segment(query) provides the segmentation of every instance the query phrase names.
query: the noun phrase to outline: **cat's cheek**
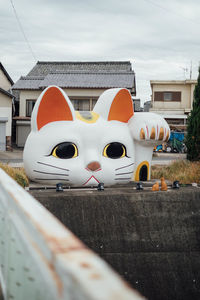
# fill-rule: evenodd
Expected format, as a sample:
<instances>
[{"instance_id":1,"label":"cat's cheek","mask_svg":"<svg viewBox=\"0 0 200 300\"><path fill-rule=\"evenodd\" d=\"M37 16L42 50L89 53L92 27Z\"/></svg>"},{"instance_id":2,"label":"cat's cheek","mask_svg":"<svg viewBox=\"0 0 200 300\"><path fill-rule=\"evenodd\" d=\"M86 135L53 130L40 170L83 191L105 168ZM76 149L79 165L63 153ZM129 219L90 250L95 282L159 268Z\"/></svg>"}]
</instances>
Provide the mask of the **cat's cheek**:
<instances>
[{"instance_id":1,"label":"cat's cheek","mask_svg":"<svg viewBox=\"0 0 200 300\"><path fill-rule=\"evenodd\" d=\"M134 160L133 158L123 157L125 158L117 159L109 159L105 158L103 163L102 166L102 182L103 182L108 185L123 184L125 184L131 181L133 176L134 168Z\"/></svg>"}]
</instances>

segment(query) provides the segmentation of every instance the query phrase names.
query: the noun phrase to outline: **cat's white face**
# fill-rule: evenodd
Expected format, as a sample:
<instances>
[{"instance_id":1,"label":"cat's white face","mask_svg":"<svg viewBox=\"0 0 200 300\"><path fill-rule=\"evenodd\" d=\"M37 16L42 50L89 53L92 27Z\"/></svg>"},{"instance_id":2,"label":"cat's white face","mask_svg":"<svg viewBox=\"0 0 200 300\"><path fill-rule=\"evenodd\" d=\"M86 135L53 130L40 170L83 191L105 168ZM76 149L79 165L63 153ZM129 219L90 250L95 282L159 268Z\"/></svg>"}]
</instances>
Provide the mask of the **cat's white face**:
<instances>
[{"instance_id":1,"label":"cat's white face","mask_svg":"<svg viewBox=\"0 0 200 300\"><path fill-rule=\"evenodd\" d=\"M72 111L72 120L49 121L43 126L37 124L41 122L38 114L40 102L33 113L32 130L27 140L24 151L24 164L27 175L31 180L48 184L62 183L68 186L97 186L100 182L106 185L110 185L118 183L126 183L130 181L132 177L134 168L134 147L130 132L126 121L108 120L105 118L106 108L102 117L97 111L101 111L104 104L97 105L96 112L89 112L85 115L80 113L75 114L70 103L69 106ZM44 118L41 118L42 122Z\"/></svg>"}]
</instances>

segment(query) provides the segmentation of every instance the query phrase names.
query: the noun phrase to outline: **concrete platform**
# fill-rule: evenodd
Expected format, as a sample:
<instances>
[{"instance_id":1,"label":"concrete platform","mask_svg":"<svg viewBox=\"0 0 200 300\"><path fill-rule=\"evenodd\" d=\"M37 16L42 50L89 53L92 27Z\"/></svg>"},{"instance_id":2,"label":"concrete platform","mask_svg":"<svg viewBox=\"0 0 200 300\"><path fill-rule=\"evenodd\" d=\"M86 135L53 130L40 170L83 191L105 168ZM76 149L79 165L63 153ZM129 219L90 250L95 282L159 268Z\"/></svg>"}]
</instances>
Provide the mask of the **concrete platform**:
<instances>
[{"instance_id":1,"label":"concrete platform","mask_svg":"<svg viewBox=\"0 0 200 300\"><path fill-rule=\"evenodd\" d=\"M121 185L116 185L109 187L105 187L105 191L110 191L108 192L115 190L136 190L137 184L139 182L137 182L132 181L127 184ZM53 185L46 185L39 183L33 182L31 181L28 188L27 186L26 189L27 190L55 190L57 186ZM83 191L96 191L97 189L97 187L71 187L63 186L64 191L66 192L73 191L71 192ZM158 181L160 185L160 179L153 179L151 180L143 182L141 180L140 182L145 190L147 190L151 189L152 185L157 181ZM165 180L165 181L170 189L172 185L172 182L168 180Z\"/></svg>"},{"instance_id":2,"label":"concrete platform","mask_svg":"<svg viewBox=\"0 0 200 300\"><path fill-rule=\"evenodd\" d=\"M69 189L63 192L57 192L53 190L33 190L29 192L38 200L87 245L103 258L136 289L150 300L186 300L191 299L200 300L200 188L188 186L176 190L170 189L166 192L152 192L147 184L144 191L136 191L134 183L127 186L120 186L113 188L108 188L103 191L84 189Z\"/></svg>"}]
</instances>

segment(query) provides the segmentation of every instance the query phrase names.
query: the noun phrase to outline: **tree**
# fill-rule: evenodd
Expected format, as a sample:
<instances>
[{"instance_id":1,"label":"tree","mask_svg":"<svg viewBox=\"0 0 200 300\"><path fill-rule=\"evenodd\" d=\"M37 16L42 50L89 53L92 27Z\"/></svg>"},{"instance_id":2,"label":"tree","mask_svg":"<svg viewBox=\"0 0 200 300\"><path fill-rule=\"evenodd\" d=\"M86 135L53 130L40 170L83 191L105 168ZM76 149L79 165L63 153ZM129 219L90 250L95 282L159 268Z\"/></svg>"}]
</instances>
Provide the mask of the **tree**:
<instances>
[{"instance_id":1,"label":"tree","mask_svg":"<svg viewBox=\"0 0 200 300\"><path fill-rule=\"evenodd\" d=\"M194 94L193 108L188 118L187 129L186 143L187 151L187 159L194 161L200 160L200 66L199 69L199 73L196 86L195 85Z\"/></svg>"}]
</instances>

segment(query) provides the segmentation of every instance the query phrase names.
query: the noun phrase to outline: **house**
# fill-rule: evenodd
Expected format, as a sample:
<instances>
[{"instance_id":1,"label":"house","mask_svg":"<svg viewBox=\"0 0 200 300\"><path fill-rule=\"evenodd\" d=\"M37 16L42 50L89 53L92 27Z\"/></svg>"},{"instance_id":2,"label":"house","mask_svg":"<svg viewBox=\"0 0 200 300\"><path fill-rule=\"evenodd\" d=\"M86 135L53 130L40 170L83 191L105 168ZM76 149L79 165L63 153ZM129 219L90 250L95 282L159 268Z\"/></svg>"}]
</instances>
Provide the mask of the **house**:
<instances>
[{"instance_id":1,"label":"house","mask_svg":"<svg viewBox=\"0 0 200 300\"><path fill-rule=\"evenodd\" d=\"M166 120L170 126L171 129L180 130L184 131L186 128L186 123L188 115L191 111L193 102L193 95L195 86L197 81L195 80L181 80L177 81L173 80L163 81L165 80L159 81L155 81L150 81L152 92L152 102L151 106L150 111L162 115Z\"/></svg>"},{"instance_id":2,"label":"house","mask_svg":"<svg viewBox=\"0 0 200 300\"><path fill-rule=\"evenodd\" d=\"M143 110L140 105L141 102L139 98L132 98L133 100L134 110L135 112L139 112L143 111Z\"/></svg>"},{"instance_id":3,"label":"house","mask_svg":"<svg viewBox=\"0 0 200 300\"><path fill-rule=\"evenodd\" d=\"M151 101L146 101L144 104L144 112L149 112L149 111L151 107Z\"/></svg>"},{"instance_id":4,"label":"house","mask_svg":"<svg viewBox=\"0 0 200 300\"><path fill-rule=\"evenodd\" d=\"M19 92L19 116L15 117L17 127L16 140L18 146L24 146L25 141L30 131L30 118L35 102L42 91L49 85L56 85L62 88L66 93L74 105L75 110L92 110L98 98L106 89L124 87L128 89L133 96L136 96L135 74L129 61L118 61L96 62L49 62L39 61L27 75L22 77L13 85L12 90Z\"/></svg>"},{"instance_id":5,"label":"house","mask_svg":"<svg viewBox=\"0 0 200 300\"><path fill-rule=\"evenodd\" d=\"M12 105L14 96L12 95L11 91L11 87L14 83L2 64L1 62L0 64L0 149L1 151L5 151L7 146L7 149L10 149L11 145L11 141L12 121Z\"/></svg>"}]
</instances>

